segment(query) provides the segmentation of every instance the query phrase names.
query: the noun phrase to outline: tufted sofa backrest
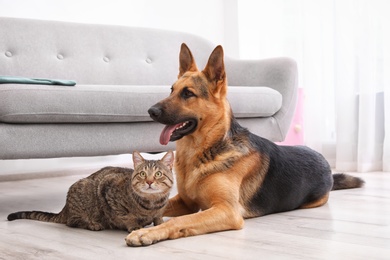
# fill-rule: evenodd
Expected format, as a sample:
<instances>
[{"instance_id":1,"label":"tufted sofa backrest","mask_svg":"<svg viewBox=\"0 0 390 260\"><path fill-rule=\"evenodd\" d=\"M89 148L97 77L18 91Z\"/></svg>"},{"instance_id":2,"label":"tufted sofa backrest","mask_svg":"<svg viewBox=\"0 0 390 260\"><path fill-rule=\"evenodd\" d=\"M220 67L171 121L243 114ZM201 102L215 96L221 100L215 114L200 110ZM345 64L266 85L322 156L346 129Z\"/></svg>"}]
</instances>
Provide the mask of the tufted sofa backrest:
<instances>
[{"instance_id":1,"label":"tufted sofa backrest","mask_svg":"<svg viewBox=\"0 0 390 260\"><path fill-rule=\"evenodd\" d=\"M184 42L189 46L193 53L200 69L205 65L208 57L215 45L199 37L189 34L153 29L106 25L95 25L0 17L0 75L74 80L79 84L146 85L170 85L175 81L178 73L179 52L181 43Z\"/></svg>"}]
</instances>

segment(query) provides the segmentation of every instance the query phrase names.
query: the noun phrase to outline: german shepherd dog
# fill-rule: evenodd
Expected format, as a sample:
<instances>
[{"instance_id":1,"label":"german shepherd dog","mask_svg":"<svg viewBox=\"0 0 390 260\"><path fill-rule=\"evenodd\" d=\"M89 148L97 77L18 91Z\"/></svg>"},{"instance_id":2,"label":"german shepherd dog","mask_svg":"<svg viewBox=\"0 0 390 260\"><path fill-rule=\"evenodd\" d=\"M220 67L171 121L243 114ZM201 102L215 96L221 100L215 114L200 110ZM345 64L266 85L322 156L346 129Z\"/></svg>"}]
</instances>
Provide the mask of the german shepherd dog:
<instances>
[{"instance_id":1,"label":"german shepherd dog","mask_svg":"<svg viewBox=\"0 0 390 260\"><path fill-rule=\"evenodd\" d=\"M165 145L170 141L177 141L175 166L178 194L170 199L164 215L172 218L160 225L133 231L125 239L128 246L144 246L168 239L173 239L219 231L241 229L244 224L244 219L262 216L268 214L299 209L319 207L327 202L331 190L361 187L365 183L361 179L343 174L332 174L330 167L322 155L306 147L300 146L279 146L268 140L253 134L239 124L234 117L226 97L227 91L227 82L224 64L224 56L222 46L217 46L211 54L207 64L203 71L198 70L191 52L186 45L182 44L179 59L180 63L178 79L172 87L170 96L154 105L148 111L152 119L165 125L160 137L160 142Z\"/></svg>"}]
</instances>

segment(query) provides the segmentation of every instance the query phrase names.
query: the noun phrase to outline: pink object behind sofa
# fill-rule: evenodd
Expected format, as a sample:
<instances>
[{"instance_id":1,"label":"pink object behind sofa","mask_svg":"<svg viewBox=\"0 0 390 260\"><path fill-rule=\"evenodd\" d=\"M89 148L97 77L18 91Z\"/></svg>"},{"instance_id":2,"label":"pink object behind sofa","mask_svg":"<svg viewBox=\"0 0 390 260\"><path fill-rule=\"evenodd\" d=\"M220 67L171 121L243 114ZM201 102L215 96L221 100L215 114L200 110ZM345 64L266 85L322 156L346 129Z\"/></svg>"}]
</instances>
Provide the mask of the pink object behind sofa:
<instances>
[{"instance_id":1,"label":"pink object behind sofa","mask_svg":"<svg viewBox=\"0 0 390 260\"><path fill-rule=\"evenodd\" d=\"M304 131L303 127L304 99L304 92L303 88L298 88L298 100L295 113L290 127L285 139L283 142L277 142L277 144L284 145L304 145Z\"/></svg>"}]
</instances>

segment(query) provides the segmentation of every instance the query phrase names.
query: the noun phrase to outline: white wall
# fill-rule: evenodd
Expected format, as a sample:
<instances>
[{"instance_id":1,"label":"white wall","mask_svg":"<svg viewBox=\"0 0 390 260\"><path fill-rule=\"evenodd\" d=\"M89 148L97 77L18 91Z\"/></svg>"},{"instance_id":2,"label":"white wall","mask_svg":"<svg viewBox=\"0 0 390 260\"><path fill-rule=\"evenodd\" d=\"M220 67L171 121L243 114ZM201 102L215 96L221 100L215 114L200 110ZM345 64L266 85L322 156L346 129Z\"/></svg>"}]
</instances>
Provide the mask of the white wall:
<instances>
[{"instance_id":1,"label":"white wall","mask_svg":"<svg viewBox=\"0 0 390 260\"><path fill-rule=\"evenodd\" d=\"M237 34L230 28L225 28L225 22L230 26L235 24L234 10L237 0L151 0L113 0L109 1L105 0L0 0L0 16L41 19L46 20L54 20L87 23L109 24L133 26L157 28L171 30L188 32L201 36L217 44L227 45L225 49L226 53L238 53L235 42L239 42L233 37Z\"/></svg>"}]
</instances>

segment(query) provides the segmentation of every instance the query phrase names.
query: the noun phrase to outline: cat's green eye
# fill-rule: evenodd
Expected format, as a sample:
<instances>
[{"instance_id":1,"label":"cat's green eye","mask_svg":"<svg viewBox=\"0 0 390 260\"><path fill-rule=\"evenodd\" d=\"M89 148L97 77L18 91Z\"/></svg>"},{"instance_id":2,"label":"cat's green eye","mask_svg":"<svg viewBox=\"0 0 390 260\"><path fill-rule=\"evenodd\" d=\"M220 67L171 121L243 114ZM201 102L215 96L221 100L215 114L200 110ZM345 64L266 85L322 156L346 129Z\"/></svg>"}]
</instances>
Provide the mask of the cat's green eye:
<instances>
[{"instance_id":1,"label":"cat's green eye","mask_svg":"<svg viewBox=\"0 0 390 260\"><path fill-rule=\"evenodd\" d=\"M146 178L146 172L142 171L139 173L140 177L144 178L145 176Z\"/></svg>"},{"instance_id":2,"label":"cat's green eye","mask_svg":"<svg viewBox=\"0 0 390 260\"><path fill-rule=\"evenodd\" d=\"M155 177L156 177L158 178L162 176L162 172L160 171L159 171L155 173Z\"/></svg>"}]
</instances>

